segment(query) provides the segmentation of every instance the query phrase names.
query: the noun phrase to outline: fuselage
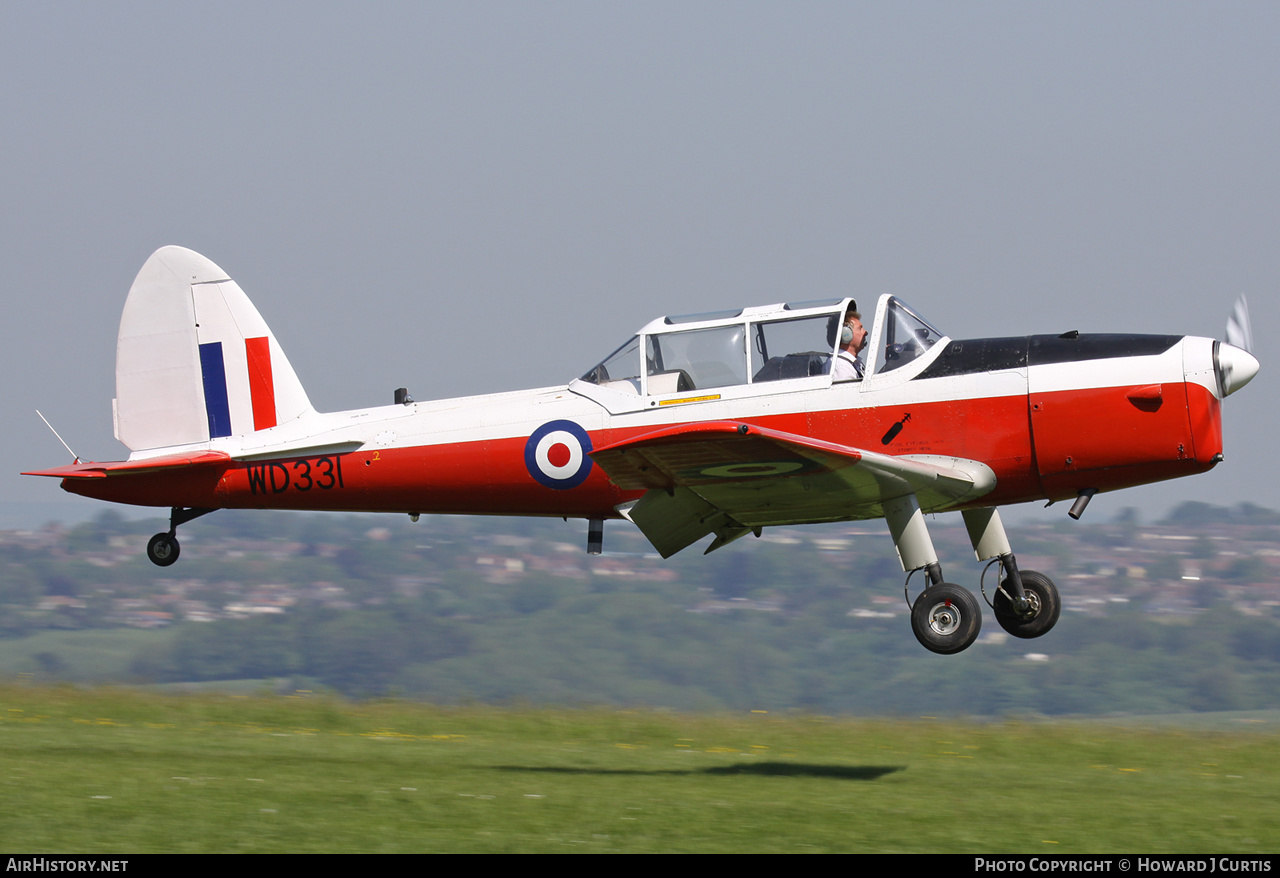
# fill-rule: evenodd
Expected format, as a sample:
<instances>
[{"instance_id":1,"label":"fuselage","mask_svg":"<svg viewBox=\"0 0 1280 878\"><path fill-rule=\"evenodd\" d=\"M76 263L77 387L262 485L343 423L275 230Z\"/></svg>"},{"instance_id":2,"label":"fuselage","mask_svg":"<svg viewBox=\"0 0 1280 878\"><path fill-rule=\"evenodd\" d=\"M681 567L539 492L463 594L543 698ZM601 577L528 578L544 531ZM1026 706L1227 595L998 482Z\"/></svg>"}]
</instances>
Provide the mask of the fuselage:
<instances>
[{"instance_id":1,"label":"fuselage","mask_svg":"<svg viewBox=\"0 0 1280 878\"><path fill-rule=\"evenodd\" d=\"M130 459L212 450L230 455L226 465L62 482L67 491L110 501L151 506L517 515L614 518L618 506L641 495L618 489L589 457L591 451L676 424L693 421L735 421L889 455L938 455L980 461L996 474L995 488L970 506L1071 498L1083 490L1105 491L1207 471L1222 458L1220 391L1214 365L1215 341L1194 336L1070 335L940 341L908 364L855 381L833 382L830 373L689 391L645 385L646 393L580 380L563 386L333 413L311 413L281 426L189 446L154 449Z\"/></svg>"}]
</instances>

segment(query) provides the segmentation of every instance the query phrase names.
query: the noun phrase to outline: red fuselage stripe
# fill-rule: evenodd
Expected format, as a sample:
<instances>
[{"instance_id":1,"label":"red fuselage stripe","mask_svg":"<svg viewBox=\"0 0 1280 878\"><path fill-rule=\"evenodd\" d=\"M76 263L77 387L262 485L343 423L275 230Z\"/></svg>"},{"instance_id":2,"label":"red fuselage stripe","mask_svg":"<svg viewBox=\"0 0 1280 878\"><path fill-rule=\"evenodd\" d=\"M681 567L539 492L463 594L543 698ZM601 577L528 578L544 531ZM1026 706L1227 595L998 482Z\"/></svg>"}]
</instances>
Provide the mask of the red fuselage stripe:
<instances>
[{"instance_id":1,"label":"red fuselage stripe","mask_svg":"<svg viewBox=\"0 0 1280 878\"><path fill-rule=\"evenodd\" d=\"M996 505L1044 499L1066 499L1087 488L1104 491L1202 472L1212 467L1222 446L1219 401L1197 383L1165 385L1160 411L1127 398L1128 387L1020 395L876 407L779 414L748 419L755 425L854 448L872 449L893 455L916 454L943 455L980 461L993 469L998 486L973 505ZM271 461L238 461L227 466L63 481L64 490L99 498L138 505L589 517L616 517L615 506L641 495L638 491L621 491L595 463L582 484L564 491L548 487L532 478L525 460L526 436L296 457ZM600 448L654 431L652 425L592 431L591 444Z\"/></svg>"}]
</instances>

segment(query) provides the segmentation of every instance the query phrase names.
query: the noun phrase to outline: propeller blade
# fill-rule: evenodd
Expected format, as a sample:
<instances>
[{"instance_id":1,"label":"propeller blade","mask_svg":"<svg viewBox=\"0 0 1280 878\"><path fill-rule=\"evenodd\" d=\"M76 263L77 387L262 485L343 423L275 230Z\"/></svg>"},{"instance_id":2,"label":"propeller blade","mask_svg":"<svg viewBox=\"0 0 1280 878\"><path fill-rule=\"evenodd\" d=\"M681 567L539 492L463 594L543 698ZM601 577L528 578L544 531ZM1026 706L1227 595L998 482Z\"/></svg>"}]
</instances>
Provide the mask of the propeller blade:
<instances>
[{"instance_id":1,"label":"propeller blade","mask_svg":"<svg viewBox=\"0 0 1280 878\"><path fill-rule=\"evenodd\" d=\"M1214 360L1222 399L1246 385L1256 374L1260 366L1259 362L1252 352L1252 335L1247 300L1242 294L1235 304L1227 322L1224 342L1214 344Z\"/></svg>"},{"instance_id":2,"label":"propeller blade","mask_svg":"<svg viewBox=\"0 0 1280 878\"><path fill-rule=\"evenodd\" d=\"M1230 344L1252 353L1253 344L1250 320L1246 297L1241 295L1235 304L1227 322L1225 337L1225 341Z\"/></svg>"}]
</instances>

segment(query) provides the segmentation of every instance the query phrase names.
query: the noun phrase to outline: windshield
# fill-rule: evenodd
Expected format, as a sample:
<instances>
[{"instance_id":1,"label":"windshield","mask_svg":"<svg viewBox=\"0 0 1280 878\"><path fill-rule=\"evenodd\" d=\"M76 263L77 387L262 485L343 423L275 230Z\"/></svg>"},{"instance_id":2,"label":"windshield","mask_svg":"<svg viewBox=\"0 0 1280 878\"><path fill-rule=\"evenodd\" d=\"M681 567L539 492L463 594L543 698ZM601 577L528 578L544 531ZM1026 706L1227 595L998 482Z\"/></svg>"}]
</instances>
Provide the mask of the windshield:
<instances>
[{"instance_id":1,"label":"windshield","mask_svg":"<svg viewBox=\"0 0 1280 878\"><path fill-rule=\"evenodd\" d=\"M635 336L603 361L582 376L582 381L636 394L640 394L640 377L639 336Z\"/></svg>"},{"instance_id":2,"label":"windshield","mask_svg":"<svg viewBox=\"0 0 1280 878\"><path fill-rule=\"evenodd\" d=\"M886 313L882 339L884 357L879 373L887 372L905 365L921 355L939 341L944 335L897 298L890 298Z\"/></svg>"}]
</instances>

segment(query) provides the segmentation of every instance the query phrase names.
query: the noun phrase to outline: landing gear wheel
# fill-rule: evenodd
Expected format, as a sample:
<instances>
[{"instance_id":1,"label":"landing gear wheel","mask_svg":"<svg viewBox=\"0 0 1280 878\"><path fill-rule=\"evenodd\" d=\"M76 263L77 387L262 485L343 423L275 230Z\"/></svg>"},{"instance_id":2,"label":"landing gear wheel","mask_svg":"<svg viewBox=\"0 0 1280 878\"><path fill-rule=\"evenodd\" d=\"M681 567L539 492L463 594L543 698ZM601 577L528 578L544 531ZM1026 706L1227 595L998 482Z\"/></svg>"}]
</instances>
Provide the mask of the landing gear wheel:
<instances>
[{"instance_id":1,"label":"landing gear wheel","mask_svg":"<svg viewBox=\"0 0 1280 878\"><path fill-rule=\"evenodd\" d=\"M166 567L171 565L178 560L180 553L180 546L175 537L167 533L158 533L152 537L147 546L147 557L157 566Z\"/></svg>"},{"instance_id":2,"label":"landing gear wheel","mask_svg":"<svg viewBox=\"0 0 1280 878\"><path fill-rule=\"evenodd\" d=\"M992 604L997 621L1005 631L1016 637L1027 639L1038 637L1048 632L1058 621L1061 610L1060 598L1055 585L1047 576L1034 571L1019 571L1024 591L1031 606L1027 614L1019 615L1010 598L1001 587L996 590Z\"/></svg>"},{"instance_id":3,"label":"landing gear wheel","mask_svg":"<svg viewBox=\"0 0 1280 878\"><path fill-rule=\"evenodd\" d=\"M976 640L981 628L981 615L979 602L971 593L959 586L949 583L928 586L917 598L912 606L911 623L916 637L926 649L939 654L953 654L964 650Z\"/></svg>"}]
</instances>

